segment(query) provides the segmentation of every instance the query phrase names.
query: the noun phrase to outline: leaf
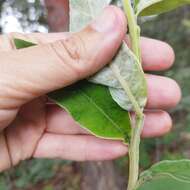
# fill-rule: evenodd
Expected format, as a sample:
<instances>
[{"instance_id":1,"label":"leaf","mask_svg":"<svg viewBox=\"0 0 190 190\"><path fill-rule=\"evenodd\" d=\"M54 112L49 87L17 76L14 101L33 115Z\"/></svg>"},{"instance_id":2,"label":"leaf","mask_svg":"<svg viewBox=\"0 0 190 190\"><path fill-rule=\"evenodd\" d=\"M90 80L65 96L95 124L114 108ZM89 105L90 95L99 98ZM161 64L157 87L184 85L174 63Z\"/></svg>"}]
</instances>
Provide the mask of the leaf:
<instances>
[{"instance_id":1,"label":"leaf","mask_svg":"<svg viewBox=\"0 0 190 190\"><path fill-rule=\"evenodd\" d=\"M131 90L132 93L141 108L145 107L147 96L146 81L144 77L144 73L140 70L139 64L140 64L132 52L127 46L124 42L120 50L115 58L109 67L105 67L105 68L90 79L90 81L108 86L111 88L109 88L113 99L124 109L128 110L132 110L133 106L131 102L128 98L125 92L121 86L119 81L117 79L112 68L113 67L117 67L120 74L128 85Z\"/></svg>"},{"instance_id":2,"label":"leaf","mask_svg":"<svg viewBox=\"0 0 190 190\"><path fill-rule=\"evenodd\" d=\"M137 12L137 7L138 5L140 0L134 0L134 12Z\"/></svg>"},{"instance_id":3,"label":"leaf","mask_svg":"<svg viewBox=\"0 0 190 190\"><path fill-rule=\"evenodd\" d=\"M159 14L170 11L181 6L188 4L190 4L190 0L140 0L137 6L137 13L135 14L142 16L148 16L152 15Z\"/></svg>"},{"instance_id":4,"label":"leaf","mask_svg":"<svg viewBox=\"0 0 190 190\"><path fill-rule=\"evenodd\" d=\"M124 110L119 107L113 100L109 92L108 88L101 85L97 85L86 81L82 81L72 86L65 88L49 94L49 97L53 99L60 107L66 108L76 121L84 128L88 130L96 136L105 138L110 139L122 140L128 142L130 131L130 121L128 113Z\"/></svg>"},{"instance_id":5,"label":"leaf","mask_svg":"<svg viewBox=\"0 0 190 190\"><path fill-rule=\"evenodd\" d=\"M140 0L134 0L135 7L139 2Z\"/></svg>"},{"instance_id":6,"label":"leaf","mask_svg":"<svg viewBox=\"0 0 190 190\"><path fill-rule=\"evenodd\" d=\"M75 32L79 31L92 21L92 19L99 15L102 11L104 7L105 7L111 3L111 0L70 0L70 30L71 32Z\"/></svg>"},{"instance_id":7,"label":"leaf","mask_svg":"<svg viewBox=\"0 0 190 190\"><path fill-rule=\"evenodd\" d=\"M18 49L20 49L30 47L35 45L37 45L33 43L28 41L23 40L16 38L14 40L15 47Z\"/></svg>"},{"instance_id":8,"label":"leaf","mask_svg":"<svg viewBox=\"0 0 190 190\"><path fill-rule=\"evenodd\" d=\"M167 189L176 190L189 190L190 188L190 160L177 160L175 161L163 161L154 165L148 170L142 173L140 177L139 182L140 186L136 189L139 190L153 190L151 189L158 190L169 190Z\"/></svg>"},{"instance_id":9,"label":"leaf","mask_svg":"<svg viewBox=\"0 0 190 190\"><path fill-rule=\"evenodd\" d=\"M125 81L126 86L129 88L132 94L140 107L142 108L145 106L147 98L147 88L145 79L144 74L139 65L140 64L135 56L125 43L123 43L122 47L116 56L111 63L102 70L88 80L92 82L110 87L110 92L114 100L123 108L127 110L134 110L130 99L126 93L121 86L119 81L117 74ZM112 1L106 0L100 0L96 1L92 0L70 0L70 28L71 32L75 32L84 27L96 16L101 12L103 8ZM118 69L118 73L116 74L114 71L116 67Z\"/></svg>"},{"instance_id":10,"label":"leaf","mask_svg":"<svg viewBox=\"0 0 190 190\"><path fill-rule=\"evenodd\" d=\"M76 122L80 123L80 126L86 129L96 136L99 137L108 139L121 140L128 144L130 136L130 118L129 113L124 110L117 105L113 100L109 92L108 88L103 86L87 82L88 81L83 81L71 86L54 92L47 95L60 106L68 111L72 115ZM20 39L13 39L18 43L15 43L16 48L19 49L27 47L37 45Z\"/></svg>"}]
</instances>

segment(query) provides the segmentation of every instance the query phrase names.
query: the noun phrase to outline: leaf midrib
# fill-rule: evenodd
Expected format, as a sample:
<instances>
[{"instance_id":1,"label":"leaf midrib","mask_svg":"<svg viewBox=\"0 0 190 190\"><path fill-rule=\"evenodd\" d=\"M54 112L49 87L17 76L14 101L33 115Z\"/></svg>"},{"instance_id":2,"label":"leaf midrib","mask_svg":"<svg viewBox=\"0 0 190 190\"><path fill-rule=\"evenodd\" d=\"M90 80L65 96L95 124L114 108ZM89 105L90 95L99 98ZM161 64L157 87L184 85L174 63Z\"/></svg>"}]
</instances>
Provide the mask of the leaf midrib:
<instances>
[{"instance_id":1,"label":"leaf midrib","mask_svg":"<svg viewBox=\"0 0 190 190\"><path fill-rule=\"evenodd\" d=\"M104 110L100 109L102 108L100 107L94 102L92 98L87 95L83 90L79 89L79 91L81 91L84 96L99 110L108 120L109 121L110 121L112 125L116 127L116 129L117 129L123 134L122 130L121 130L117 124L112 120L111 121L110 117L108 117L106 113L105 114Z\"/></svg>"}]
</instances>

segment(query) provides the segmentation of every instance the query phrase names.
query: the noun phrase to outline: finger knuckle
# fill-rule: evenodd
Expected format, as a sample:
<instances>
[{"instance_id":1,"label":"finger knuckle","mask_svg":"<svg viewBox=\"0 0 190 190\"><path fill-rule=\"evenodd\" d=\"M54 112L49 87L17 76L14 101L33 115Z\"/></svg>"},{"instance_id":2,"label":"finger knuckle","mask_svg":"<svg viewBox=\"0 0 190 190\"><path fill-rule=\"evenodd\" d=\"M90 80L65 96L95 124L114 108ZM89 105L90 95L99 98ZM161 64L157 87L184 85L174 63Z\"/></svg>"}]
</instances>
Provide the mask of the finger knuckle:
<instances>
[{"instance_id":1,"label":"finger knuckle","mask_svg":"<svg viewBox=\"0 0 190 190\"><path fill-rule=\"evenodd\" d=\"M87 51L86 50L85 41L84 43L83 39L76 35L75 35L65 39L61 40L56 43L56 48L53 44L52 48L54 52L61 61L61 63L65 65L65 64L72 69L72 73L73 71L77 77L80 78L86 70L87 62L86 64L87 60L84 58L86 57L85 55Z\"/></svg>"},{"instance_id":2,"label":"finger knuckle","mask_svg":"<svg viewBox=\"0 0 190 190\"><path fill-rule=\"evenodd\" d=\"M76 61L77 61L81 59L83 54L84 54L85 46L83 41L80 37L76 36L73 36L69 38L64 40L61 40L61 42L64 47L66 51L70 57L71 58Z\"/></svg>"},{"instance_id":3,"label":"finger knuckle","mask_svg":"<svg viewBox=\"0 0 190 190\"><path fill-rule=\"evenodd\" d=\"M69 62L70 65L78 75L82 75L86 70L87 62L85 58L86 52L87 52L86 47L84 40L80 37L76 35L77 36L73 36L67 39L61 40L60 42L62 45L65 51L66 55L66 57L68 57L70 61Z\"/></svg>"}]
</instances>

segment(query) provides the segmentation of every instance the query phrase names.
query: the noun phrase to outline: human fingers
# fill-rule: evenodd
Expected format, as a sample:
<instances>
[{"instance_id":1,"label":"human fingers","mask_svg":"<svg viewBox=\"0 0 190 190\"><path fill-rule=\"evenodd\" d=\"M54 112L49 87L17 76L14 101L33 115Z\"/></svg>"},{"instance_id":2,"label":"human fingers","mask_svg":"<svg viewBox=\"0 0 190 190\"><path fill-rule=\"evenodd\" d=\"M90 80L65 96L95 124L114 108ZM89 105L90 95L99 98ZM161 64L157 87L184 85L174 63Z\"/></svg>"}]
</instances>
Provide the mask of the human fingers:
<instances>
[{"instance_id":1,"label":"human fingers","mask_svg":"<svg viewBox=\"0 0 190 190\"><path fill-rule=\"evenodd\" d=\"M147 82L148 88L148 99L147 106L145 106L149 109L169 109L174 107L178 104L181 99L181 91L179 85L173 80L169 78L161 76L152 75L148 74L150 75L146 75Z\"/></svg>"},{"instance_id":2,"label":"human fingers","mask_svg":"<svg viewBox=\"0 0 190 190\"><path fill-rule=\"evenodd\" d=\"M51 158L49 159L55 158L71 160L80 161L86 161L91 160L95 161L104 160L111 160L123 156L127 153L127 146L123 144L124 143L118 141L106 140L94 137L95 136L85 135L64 135L47 133L43 136L39 142L35 152L33 156L36 158Z\"/></svg>"},{"instance_id":3,"label":"human fingers","mask_svg":"<svg viewBox=\"0 0 190 190\"><path fill-rule=\"evenodd\" d=\"M145 37L141 37L140 41L141 53L143 69L146 71L160 71L165 70L171 67L173 64L175 60L175 54L173 49L168 43L158 40ZM130 41L128 36L125 37L125 41L130 47Z\"/></svg>"}]
</instances>

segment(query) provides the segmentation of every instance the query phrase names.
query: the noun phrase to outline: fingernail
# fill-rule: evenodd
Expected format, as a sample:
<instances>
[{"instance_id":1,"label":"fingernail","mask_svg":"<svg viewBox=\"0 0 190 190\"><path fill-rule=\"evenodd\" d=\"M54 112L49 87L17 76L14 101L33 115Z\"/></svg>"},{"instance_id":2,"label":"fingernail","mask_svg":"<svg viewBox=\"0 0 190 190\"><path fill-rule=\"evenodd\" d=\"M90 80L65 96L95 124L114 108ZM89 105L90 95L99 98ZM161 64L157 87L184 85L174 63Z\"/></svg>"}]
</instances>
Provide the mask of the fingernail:
<instances>
[{"instance_id":1,"label":"fingernail","mask_svg":"<svg viewBox=\"0 0 190 190\"><path fill-rule=\"evenodd\" d=\"M122 24L123 26L123 19L121 15L116 13L115 8L114 6L110 6L106 7L101 15L93 21L91 25L93 29L94 28L97 31L103 33L108 33L113 32L116 28L118 24Z\"/></svg>"}]
</instances>

